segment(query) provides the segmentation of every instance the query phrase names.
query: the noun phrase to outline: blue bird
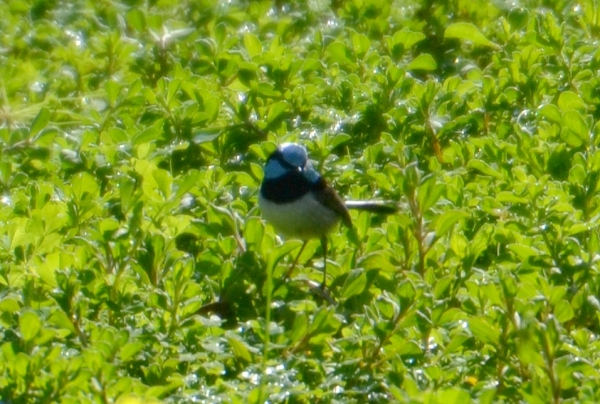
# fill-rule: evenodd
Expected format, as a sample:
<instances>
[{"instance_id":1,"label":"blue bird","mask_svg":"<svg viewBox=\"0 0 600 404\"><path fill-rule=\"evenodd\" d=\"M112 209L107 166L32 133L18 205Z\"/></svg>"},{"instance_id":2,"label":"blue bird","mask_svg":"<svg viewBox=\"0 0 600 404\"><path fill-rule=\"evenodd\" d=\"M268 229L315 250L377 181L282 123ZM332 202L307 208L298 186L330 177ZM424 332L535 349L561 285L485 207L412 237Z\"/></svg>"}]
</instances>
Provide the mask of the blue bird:
<instances>
[{"instance_id":1,"label":"blue bird","mask_svg":"<svg viewBox=\"0 0 600 404\"><path fill-rule=\"evenodd\" d=\"M376 201L344 201L338 194L313 167L303 146L293 143L283 143L268 158L264 171L264 177L259 194L258 201L264 219L272 225L278 233L287 238L295 238L305 241L286 275L286 279L290 274L309 239L320 238L324 256L322 289L325 289L327 277L326 269L327 251L327 236L340 221L349 228L353 227L348 209L357 209L386 214L395 213L398 209L398 204L394 202Z\"/></svg>"}]
</instances>

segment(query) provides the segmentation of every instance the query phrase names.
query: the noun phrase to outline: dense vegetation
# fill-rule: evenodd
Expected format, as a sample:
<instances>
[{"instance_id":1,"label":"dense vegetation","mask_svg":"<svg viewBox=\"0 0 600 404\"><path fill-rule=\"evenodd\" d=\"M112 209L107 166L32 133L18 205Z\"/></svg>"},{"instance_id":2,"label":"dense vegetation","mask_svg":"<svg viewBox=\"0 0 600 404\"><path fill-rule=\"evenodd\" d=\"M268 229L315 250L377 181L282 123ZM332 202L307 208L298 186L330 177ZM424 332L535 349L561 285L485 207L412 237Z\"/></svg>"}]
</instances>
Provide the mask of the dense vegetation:
<instances>
[{"instance_id":1,"label":"dense vegetation","mask_svg":"<svg viewBox=\"0 0 600 404\"><path fill-rule=\"evenodd\" d=\"M600 10L595 1L377 0L232 1L202 0L50 1L12 0L0 3L0 401L4 403L98 403L160 400L166 402L315 402L527 403L600 402L600 329L599 230L600 119ZM306 279L320 280L321 251L318 241L309 243L289 283L281 280L301 242L281 239L261 219L256 203L265 157L282 141L300 141L335 188L347 198L399 200L403 212L387 218L353 213L355 233L342 228L330 236L329 283L335 306L310 293Z\"/></svg>"}]
</instances>

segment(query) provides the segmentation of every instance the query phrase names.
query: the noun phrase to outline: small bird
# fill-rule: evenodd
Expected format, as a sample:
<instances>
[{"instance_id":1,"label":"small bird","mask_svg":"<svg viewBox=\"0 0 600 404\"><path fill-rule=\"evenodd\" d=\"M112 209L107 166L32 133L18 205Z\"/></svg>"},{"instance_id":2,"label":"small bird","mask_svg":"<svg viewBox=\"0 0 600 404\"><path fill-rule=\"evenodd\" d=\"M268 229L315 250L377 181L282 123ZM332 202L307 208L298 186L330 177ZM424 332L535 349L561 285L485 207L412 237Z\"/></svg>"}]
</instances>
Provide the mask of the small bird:
<instances>
[{"instance_id":1,"label":"small bird","mask_svg":"<svg viewBox=\"0 0 600 404\"><path fill-rule=\"evenodd\" d=\"M376 201L344 201L338 194L313 167L303 146L293 143L283 143L268 158L264 171L264 177L259 194L258 201L264 219L273 225L277 232L286 237L299 239L305 241L285 277L289 276L308 241L314 238L320 239L324 257L322 290L326 285L327 236L340 221L349 228L353 227L348 209L357 209L386 214L390 214L398 211L398 204L394 202Z\"/></svg>"}]
</instances>

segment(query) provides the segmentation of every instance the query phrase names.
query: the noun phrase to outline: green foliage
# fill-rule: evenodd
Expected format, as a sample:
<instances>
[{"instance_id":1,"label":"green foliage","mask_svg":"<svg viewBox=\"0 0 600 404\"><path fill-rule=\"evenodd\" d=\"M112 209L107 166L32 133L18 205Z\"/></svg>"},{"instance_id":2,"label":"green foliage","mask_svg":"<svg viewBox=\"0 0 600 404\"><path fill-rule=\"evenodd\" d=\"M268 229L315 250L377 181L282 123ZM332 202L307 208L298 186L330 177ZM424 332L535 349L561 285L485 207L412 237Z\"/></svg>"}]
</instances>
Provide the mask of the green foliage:
<instances>
[{"instance_id":1,"label":"green foliage","mask_svg":"<svg viewBox=\"0 0 600 404\"><path fill-rule=\"evenodd\" d=\"M455 1L198 1L56 2L14 0L0 3L0 220L0 399L2 403L191 402L463 402L599 402L600 320L598 251L600 247L599 151L600 55L596 44L600 29L598 9L593 1L520 2ZM255 203L265 157L283 140L304 143L321 171L347 199L398 199L402 212L388 218L353 213L354 232L339 230L330 236L329 286L336 305L330 305L306 285L321 279L319 242L308 243L289 282L282 280L301 242L280 240L262 220Z\"/></svg>"}]
</instances>

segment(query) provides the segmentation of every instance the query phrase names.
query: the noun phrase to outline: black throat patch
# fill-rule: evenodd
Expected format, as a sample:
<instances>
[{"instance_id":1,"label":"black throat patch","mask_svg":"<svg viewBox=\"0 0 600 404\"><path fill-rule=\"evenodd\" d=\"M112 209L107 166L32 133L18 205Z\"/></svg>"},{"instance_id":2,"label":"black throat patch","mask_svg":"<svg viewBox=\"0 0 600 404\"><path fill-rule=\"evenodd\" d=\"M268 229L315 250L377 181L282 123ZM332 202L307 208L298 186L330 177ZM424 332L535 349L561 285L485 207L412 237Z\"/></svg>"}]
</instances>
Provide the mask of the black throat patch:
<instances>
[{"instance_id":1,"label":"black throat patch","mask_svg":"<svg viewBox=\"0 0 600 404\"><path fill-rule=\"evenodd\" d=\"M265 179L262 184L260 192L265 199L277 203L288 203L299 199L311 191L314 186L298 171L291 171L277 178Z\"/></svg>"},{"instance_id":2,"label":"black throat patch","mask_svg":"<svg viewBox=\"0 0 600 404\"><path fill-rule=\"evenodd\" d=\"M320 176L317 182L310 182L297 167L290 164L284 159L281 151L275 151L268 160L275 159L283 166L290 171L276 178L264 178L260 191L263 197L269 201L281 204L288 203L298 200L308 193L321 190L326 187L326 183Z\"/></svg>"},{"instance_id":3,"label":"black throat patch","mask_svg":"<svg viewBox=\"0 0 600 404\"><path fill-rule=\"evenodd\" d=\"M321 176L316 183L311 183L300 171L291 171L277 178L263 180L260 191L263 197L268 200L280 204L289 203L298 200L310 192L317 192L323 190L327 185L324 179Z\"/></svg>"}]
</instances>

